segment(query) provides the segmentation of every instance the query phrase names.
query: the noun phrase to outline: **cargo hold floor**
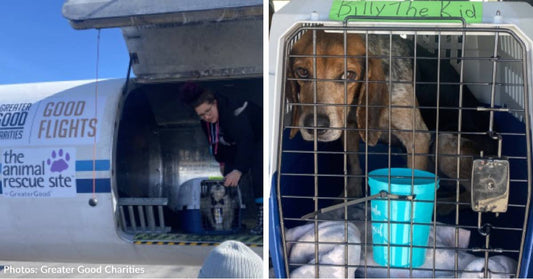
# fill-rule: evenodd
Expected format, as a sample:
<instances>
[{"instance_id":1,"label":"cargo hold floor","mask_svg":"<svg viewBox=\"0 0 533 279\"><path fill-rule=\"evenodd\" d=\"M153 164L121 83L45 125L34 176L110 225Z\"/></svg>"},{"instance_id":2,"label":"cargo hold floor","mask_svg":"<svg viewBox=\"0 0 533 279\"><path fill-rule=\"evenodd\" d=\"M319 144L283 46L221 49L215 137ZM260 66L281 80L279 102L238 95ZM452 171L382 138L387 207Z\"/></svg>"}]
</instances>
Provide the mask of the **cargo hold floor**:
<instances>
[{"instance_id":1,"label":"cargo hold floor","mask_svg":"<svg viewBox=\"0 0 533 279\"><path fill-rule=\"evenodd\" d=\"M262 235L253 235L249 233L250 228L254 227L256 220L248 217L242 220L242 229L236 233L223 233L217 234L213 232L199 234L189 233L178 230L174 230L168 233L156 232L145 232L130 233L125 236L135 244L152 245L175 245L198 246L215 246L224 241L229 240L236 240L242 242L251 247L263 247L263 239Z\"/></svg>"},{"instance_id":2,"label":"cargo hold floor","mask_svg":"<svg viewBox=\"0 0 533 279\"><path fill-rule=\"evenodd\" d=\"M170 245L213 246L227 240L235 240L240 241L251 247L258 247L263 246L263 239L262 235L254 235L242 233L238 234L224 234L220 235L210 234L193 234L171 233L162 234L152 233L138 233L133 236L133 240L135 244L158 245Z\"/></svg>"}]
</instances>

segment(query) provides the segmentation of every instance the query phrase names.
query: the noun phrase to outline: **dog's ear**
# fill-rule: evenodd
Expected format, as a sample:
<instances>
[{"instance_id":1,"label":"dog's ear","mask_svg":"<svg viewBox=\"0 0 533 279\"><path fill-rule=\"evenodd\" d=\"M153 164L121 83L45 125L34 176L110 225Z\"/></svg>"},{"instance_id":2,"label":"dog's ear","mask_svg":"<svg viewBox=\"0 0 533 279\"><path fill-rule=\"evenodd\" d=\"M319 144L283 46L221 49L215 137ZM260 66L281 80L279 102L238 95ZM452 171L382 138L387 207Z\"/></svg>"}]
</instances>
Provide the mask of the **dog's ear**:
<instances>
[{"instance_id":1,"label":"dog's ear","mask_svg":"<svg viewBox=\"0 0 533 279\"><path fill-rule=\"evenodd\" d=\"M362 82L360 88L360 92L357 104L356 115L358 128L361 129L359 132L362 139L371 146L376 145L381 135L380 126L379 124L382 113L388 104L388 90L385 81L383 67L381 61L378 59L369 59L368 72L368 84ZM367 122L368 124L368 140L366 137L366 132Z\"/></svg>"},{"instance_id":2,"label":"dog's ear","mask_svg":"<svg viewBox=\"0 0 533 279\"><path fill-rule=\"evenodd\" d=\"M299 103L299 97L298 99L299 91L299 87L298 83L294 80L290 80L291 78L295 78L291 68L288 66L287 75L285 93L286 98L288 102L293 103ZM297 126L300 112L299 113L300 107L297 105L292 105L292 114L291 118L292 122L291 126ZM290 134L289 138L291 139L295 137L299 130L298 128L291 128Z\"/></svg>"}]
</instances>

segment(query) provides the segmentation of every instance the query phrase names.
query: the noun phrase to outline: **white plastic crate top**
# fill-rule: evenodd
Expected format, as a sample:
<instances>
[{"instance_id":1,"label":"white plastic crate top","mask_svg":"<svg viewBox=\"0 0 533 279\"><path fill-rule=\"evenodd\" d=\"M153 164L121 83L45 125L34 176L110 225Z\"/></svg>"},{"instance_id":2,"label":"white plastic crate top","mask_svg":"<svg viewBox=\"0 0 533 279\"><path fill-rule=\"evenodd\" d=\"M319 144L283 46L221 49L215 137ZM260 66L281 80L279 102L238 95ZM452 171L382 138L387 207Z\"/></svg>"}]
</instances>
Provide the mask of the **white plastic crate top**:
<instances>
[{"instance_id":1,"label":"white plastic crate top","mask_svg":"<svg viewBox=\"0 0 533 279\"><path fill-rule=\"evenodd\" d=\"M271 155L277 150L280 129L281 99L283 79L283 47L289 33L304 24L322 24L326 26L342 26L344 22L329 20L329 14L334 0L293 0L274 14L270 31L269 52L269 102L271 106L268 119L273 122L267 123L271 129L268 148ZM470 24L466 27L486 27L491 28L499 26L511 30L516 33L525 44L527 51L527 72L531 73L533 63L531 51L533 44L533 7L524 2L483 2L481 23ZM350 21L349 26L417 26L435 27L444 25L460 27L460 23L454 23L402 22L372 22ZM278 163L278 157L272 155L268 171L271 178ZM529 74L525 83L532 84L531 75ZM531 108L531 97L528 104ZM528 92L529 96L533 92Z\"/></svg>"},{"instance_id":2,"label":"white plastic crate top","mask_svg":"<svg viewBox=\"0 0 533 279\"><path fill-rule=\"evenodd\" d=\"M169 208L174 211L189 210L199 210L200 208L201 185L202 181L210 179L207 177L201 177L199 178L191 179L185 182L176 189L176 193L172 193L169 202Z\"/></svg>"}]
</instances>

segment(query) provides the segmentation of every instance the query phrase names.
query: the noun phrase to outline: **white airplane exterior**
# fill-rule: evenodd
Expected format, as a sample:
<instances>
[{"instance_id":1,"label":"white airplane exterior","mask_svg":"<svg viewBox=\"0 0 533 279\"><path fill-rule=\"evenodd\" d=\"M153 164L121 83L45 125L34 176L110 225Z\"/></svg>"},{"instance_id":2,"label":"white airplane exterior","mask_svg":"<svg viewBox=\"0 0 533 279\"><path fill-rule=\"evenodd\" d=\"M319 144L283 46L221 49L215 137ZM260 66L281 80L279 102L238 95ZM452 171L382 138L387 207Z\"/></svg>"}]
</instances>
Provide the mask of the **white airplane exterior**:
<instances>
[{"instance_id":1,"label":"white airplane exterior","mask_svg":"<svg viewBox=\"0 0 533 279\"><path fill-rule=\"evenodd\" d=\"M237 1L187 1L178 5L146 5L151 1L65 1L62 14L78 29L121 27L130 52L132 69L136 76L118 79L67 81L6 85L0 86L0 209L3 215L0 225L0 260L102 263L200 265L213 246L226 239L240 239L262 255L262 238L234 231L223 234L191 231L186 223L180 221L187 212L173 210L168 207L175 204L180 185L191 179L218 175L218 166L207 152L207 147L193 110L180 103L176 95L183 81L192 79L223 91L226 87L239 90L240 94L253 94L252 99L262 102L262 57L256 55L262 52L262 2L244 3ZM229 35L238 31L246 35L245 53L232 54ZM228 64L228 56L243 57ZM217 36L205 37L208 32L219 32ZM211 46L228 53L213 52ZM232 13L231 20L222 14ZM196 39L190 36L202 31ZM197 51L199 46L205 46L202 52ZM189 39L181 40L186 33Z\"/></svg>"}]
</instances>

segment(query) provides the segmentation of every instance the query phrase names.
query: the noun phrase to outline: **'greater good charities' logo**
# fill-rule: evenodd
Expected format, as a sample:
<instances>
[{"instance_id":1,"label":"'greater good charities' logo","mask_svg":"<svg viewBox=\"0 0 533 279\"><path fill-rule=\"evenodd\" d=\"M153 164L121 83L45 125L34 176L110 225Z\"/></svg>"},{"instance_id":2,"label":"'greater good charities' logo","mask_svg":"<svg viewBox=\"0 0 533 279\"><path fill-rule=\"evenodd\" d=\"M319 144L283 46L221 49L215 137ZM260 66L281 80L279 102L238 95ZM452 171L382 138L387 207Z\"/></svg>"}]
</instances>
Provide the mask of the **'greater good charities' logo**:
<instances>
[{"instance_id":1,"label":"'greater good charities' logo","mask_svg":"<svg viewBox=\"0 0 533 279\"><path fill-rule=\"evenodd\" d=\"M73 162L75 162L75 148L66 148L52 149L48 148L32 149L3 149L0 157L1 175L2 194L7 197L71 197L76 195L76 189L75 168Z\"/></svg>"},{"instance_id":2,"label":"'greater good charities' logo","mask_svg":"<svg viewBox=\"0 0 533 279\"><path fill-rule=\"evenodd\" d=\"M33 104L29 103L17 103L15 104L0 104L0 142L11 140L18 140L22 138L24 131L24 127L28 118L28 113Z\"/></svg>"}]
</instances>

